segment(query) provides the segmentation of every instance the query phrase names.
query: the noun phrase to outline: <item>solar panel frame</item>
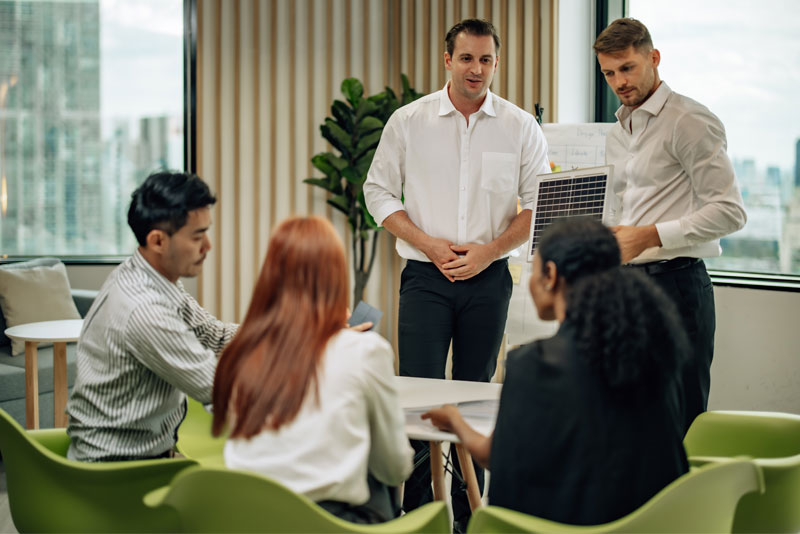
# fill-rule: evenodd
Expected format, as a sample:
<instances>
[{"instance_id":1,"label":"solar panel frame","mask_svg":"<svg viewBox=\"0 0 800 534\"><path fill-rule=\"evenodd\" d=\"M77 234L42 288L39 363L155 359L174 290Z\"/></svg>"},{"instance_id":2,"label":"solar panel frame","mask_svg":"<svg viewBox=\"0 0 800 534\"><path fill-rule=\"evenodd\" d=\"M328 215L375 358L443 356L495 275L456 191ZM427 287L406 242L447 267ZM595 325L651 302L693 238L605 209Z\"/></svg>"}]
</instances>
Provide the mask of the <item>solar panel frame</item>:
<instances>
[{"instance_id":1,"label":"solar panel frame","mask_svg":"<svg viewBox=\"0 0 800 534\"><path fill-rule=\"evenodd\" d=\"M608 225L610 217L611 178L613 173L613 165L575 169L546 174L537 175L528 244L528 262L532 261L541 234L554 221L564 218L586 216L593 217Z\"/></svg>"}]
</instances>

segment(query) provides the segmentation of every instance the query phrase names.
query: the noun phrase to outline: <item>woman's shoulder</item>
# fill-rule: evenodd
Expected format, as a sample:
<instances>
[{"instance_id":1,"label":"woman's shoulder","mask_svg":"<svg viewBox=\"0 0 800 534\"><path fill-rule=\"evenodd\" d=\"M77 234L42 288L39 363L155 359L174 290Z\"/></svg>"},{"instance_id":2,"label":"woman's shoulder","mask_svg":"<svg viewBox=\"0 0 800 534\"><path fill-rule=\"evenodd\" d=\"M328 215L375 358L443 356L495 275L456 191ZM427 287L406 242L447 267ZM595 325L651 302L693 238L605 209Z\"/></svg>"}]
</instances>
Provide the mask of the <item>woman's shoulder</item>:
<instances>
[{"instance_id":1,"label":"woman's shoulder","mask_svg":"<svg viewBox=\"0 0 800 534\"><path fill-rule=\"evenodd\" d=\"M367 361L376 358L393 357L392 347L385 338L374 332L358 332L348 329L343 329L333 337L328 349L337 352L345 353L351 360L356 358Z\"/></svg>"},{"instance_id":2,"label":"woman's shoulder","mask_svg":"<svg viewBox=\"0 0 800 534\"><path fill-rule=\"evenodd\" d=\"M548 368L560 368L571 360L570 356L574 351L571 337L560 332L549 338L534 341L510 351L507 356L507 365L509 369L518 367L528 369L543 367Z\"/></svg>"}]
</instances>

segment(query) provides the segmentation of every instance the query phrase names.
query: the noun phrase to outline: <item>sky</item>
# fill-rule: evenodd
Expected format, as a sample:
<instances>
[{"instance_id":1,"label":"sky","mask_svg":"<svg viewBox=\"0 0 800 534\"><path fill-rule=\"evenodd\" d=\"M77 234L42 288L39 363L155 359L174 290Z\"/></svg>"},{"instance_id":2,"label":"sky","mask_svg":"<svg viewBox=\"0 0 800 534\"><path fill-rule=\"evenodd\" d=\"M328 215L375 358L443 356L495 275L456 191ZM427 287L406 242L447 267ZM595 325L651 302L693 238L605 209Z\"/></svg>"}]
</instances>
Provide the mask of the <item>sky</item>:
<instances>
[{"instance_id":1,"label":"sky","mask_svg":"<svg viewBox=\"0 0 800 534\"><path fill-rule=\"evenodd\" d=\"M101 111L104 118L137 118L147 116L171 115L182 117L183 110L183 0L100 0L101 80Z\"/></svg>"},{"instance_id":2,"label":"sky","mask_svg":"<svg viewBox=\"0 0 800 534\"><path fill-rule=\"evenodd\" d=\"M796 143L800 134L800 0L629 0L629 15L643 22L649 29L655 46L661 53L660 77L674 90L704 104L721 119L727 130L729 156L739 159L755 159L757 168L761 173L768 165L776 165L787 171L794 168Z\"/></svg>"}]
</instances>

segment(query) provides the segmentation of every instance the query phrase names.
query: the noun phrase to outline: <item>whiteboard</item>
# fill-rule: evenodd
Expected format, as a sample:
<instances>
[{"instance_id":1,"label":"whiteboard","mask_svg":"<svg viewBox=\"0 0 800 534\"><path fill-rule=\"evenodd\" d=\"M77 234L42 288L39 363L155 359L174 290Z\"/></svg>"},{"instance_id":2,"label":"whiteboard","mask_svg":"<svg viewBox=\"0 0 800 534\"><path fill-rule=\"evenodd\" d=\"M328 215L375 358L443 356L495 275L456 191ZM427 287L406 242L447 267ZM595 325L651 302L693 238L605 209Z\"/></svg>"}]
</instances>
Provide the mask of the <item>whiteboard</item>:
<instances>
[{"instance_id":1,"label":"whiteboard","mask_svg":"<svg viewBox=\"0 0 800 534\"><path fill-rule=\"evenodd\" d=\"M556 165L560 166L562 170L605 165L605 143L607 134L615 123L562 124L558 123L549 123L541 125L548 143L548 158ZM548 337L554 334L558 327L555 321L547 322L540 320L529 292L530 264L526 259L530 244L526 242L509 257L509 268L512 273L513 286L506 325L507 345L520 345L536 339Z\"/></svg>"}]
</instances>

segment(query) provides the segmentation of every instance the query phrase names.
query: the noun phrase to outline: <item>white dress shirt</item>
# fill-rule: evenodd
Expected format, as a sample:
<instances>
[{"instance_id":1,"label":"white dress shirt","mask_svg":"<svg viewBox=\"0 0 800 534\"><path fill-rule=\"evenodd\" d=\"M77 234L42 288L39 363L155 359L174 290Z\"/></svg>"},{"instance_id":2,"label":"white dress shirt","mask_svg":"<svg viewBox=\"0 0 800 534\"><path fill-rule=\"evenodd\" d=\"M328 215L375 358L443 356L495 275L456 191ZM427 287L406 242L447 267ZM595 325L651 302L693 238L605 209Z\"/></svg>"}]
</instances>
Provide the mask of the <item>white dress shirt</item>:
<instances>
[{"instance_id":1,"label":"white dress shirt","mask_svg":"<svg viewBox=\"0 0 800 534\"><path fill-rule=\"evenodd\" d=\"M296 418L276 431L266 430L250 439L228 439L224 451L226 467L253 471L269 477L315 501L331 499L356 505L364 504L369 498L367 471L384 484L399 485L411 474L413 451L404 432L404 417L393 382L394 374L392 349L386 340L373 332L359 333L346 329L332 337L326 348L318 375L319 403L315 402L313 394L308 395Z\"/></svg>"},{"instance_id":2,"label":"white dress shirt","mask_svg":"<svg viewBox=\"0 0 800 534\"><path fill-rule=\"evenodd\" d=\"M549 172L546 141L540 127L532 115L488 91L481 108L467 120L452 104L446 87L399 109L391 116L384 129L364 186L367 207L379 225L394 212L405 210L413 223L430 236L449 240L455 244L477 243L486 244L501 236L517 213L517 198L521 199L521 209L532 209L536 175ZM410 243L397 239L397 251L401 257L422 261L430 260Z\"/></svg>"},{"instance_id":3,"label":"white dress shirt","mask_svg":"<svg viewBox=\"0 0 800 534\"><path fill-rule=\"evenodd\" d=\"M663 246L644 250L632 263L640 263L670 259L677 257L715 257L721 254L719 239L742 228L747 219L732 165L726 151L727 143L723 124L706 107L689 98L674 92L662 81L656 91L639 108L620 107L616 113L618 121L608 134L606 145L606 161L614 166L612 219L615 224L641 226L655 224Z\"/></svg>"}]
</instances>

